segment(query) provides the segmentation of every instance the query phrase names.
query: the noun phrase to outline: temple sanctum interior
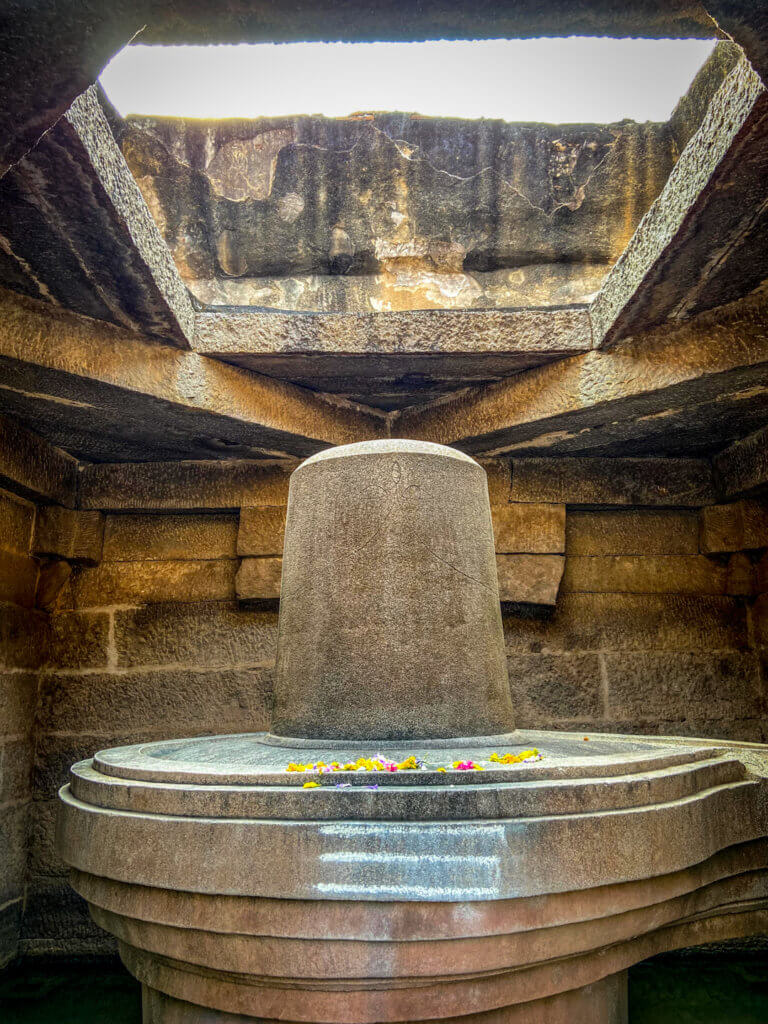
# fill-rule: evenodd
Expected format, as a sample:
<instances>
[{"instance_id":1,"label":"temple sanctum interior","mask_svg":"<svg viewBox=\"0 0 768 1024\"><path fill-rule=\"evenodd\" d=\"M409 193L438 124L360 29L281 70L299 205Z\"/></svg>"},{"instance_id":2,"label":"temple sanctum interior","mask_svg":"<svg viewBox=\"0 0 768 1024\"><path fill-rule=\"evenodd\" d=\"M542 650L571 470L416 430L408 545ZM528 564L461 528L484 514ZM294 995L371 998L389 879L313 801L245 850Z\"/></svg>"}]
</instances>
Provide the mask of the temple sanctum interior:
<instances>
[{"instance_id":1,"label":"temple sanctum interior","mask_svg":"<svg viewBox=\"0 0 768 1024\"><path fill-rule=\"evenodd\" d=\"M764 1024L768 1019L768 5L754 0L379 0L225 0L3 1L0 5L0 1020L5 1024ZM608 61L610 45L639 46L640 101L672 82L663 115L630 105L630 57ZM254 99L239 103L225 72L240 56L259 79ZM566 103L588 78L608 117ZM404 110L401 83L434 87ZM214 94L218 73L222 108L194 108L193 96ZM124 83L151 99L123 99L114 85L122 61ZM172 53L184 49L193 75L185 84ZM170 114L158 97L162 86L183 104ZM307 44L288 71L272 65Z\"/></svg>"}]
</instances>

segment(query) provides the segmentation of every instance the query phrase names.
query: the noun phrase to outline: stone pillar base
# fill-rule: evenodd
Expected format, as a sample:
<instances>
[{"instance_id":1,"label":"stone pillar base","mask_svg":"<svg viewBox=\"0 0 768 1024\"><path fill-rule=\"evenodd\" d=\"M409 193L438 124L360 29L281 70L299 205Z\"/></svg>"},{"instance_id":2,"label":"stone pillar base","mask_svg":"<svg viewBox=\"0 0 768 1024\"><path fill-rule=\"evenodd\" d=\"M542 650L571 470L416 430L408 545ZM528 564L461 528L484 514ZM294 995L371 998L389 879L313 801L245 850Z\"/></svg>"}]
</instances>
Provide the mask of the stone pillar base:
<instances>
[{"instance_id":1,"label":"stone pillar base","mask_svg":"<svg viewBox=\"0 0 768 1024\"><path fill-rule=\"evenodd\" d=\"M623 971L590 985L554 996L492 1011L441 1019L440 1024L628 1024L627 996L627 972ZM229 1013L198 1006L168 996L143 984L143 1024L258 1024L280 1024L262 1018ZM420 1024L417 1020L396 1024ZM330 1022L312 1022L312 1024L330 1024ZM433 1019L425 1024L439 1024Z\"/></svg>"}]
</instances>

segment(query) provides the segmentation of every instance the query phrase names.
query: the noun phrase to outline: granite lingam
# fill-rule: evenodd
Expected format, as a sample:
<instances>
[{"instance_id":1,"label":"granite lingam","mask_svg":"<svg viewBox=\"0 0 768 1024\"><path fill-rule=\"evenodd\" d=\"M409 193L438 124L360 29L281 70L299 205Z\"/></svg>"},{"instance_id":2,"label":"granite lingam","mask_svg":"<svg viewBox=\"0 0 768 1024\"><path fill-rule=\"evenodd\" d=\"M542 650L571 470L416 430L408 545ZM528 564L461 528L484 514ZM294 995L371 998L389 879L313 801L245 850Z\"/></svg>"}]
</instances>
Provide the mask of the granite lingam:
<instances>
[{"instance_id":1,"label":"granite lingam","mask_svg":"<svg viewBox=\"0 0 768 1024\"><path fill-rule=\"evenodd\" d=\"M274 709L270 733L176 739L107 750L75 765L62 792L57 845L96 922L117 937L123 962L143 984L145 1024L233 1024L250 1020L342 1024L430 1021L494 1024L620 1024L627 1019L626 968L656 952L768 930L768 810L763 762L731 744L662 738L516 731L509 693L486 479L480 464L453 449L422 442L382 440L329 449L304 461L291 480L285 543Z\"/></svg>"}]
</instances>

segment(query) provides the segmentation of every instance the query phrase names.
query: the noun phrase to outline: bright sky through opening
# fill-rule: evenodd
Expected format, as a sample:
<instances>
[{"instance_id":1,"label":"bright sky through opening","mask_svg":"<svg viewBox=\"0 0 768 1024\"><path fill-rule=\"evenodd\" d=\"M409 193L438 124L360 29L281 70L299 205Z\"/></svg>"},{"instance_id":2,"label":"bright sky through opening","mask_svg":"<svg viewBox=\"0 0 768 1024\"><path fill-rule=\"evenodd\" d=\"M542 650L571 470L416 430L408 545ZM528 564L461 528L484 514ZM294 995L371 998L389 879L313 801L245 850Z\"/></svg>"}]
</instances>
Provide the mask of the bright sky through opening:
<instances>
[{"instance_id":1,"label":"bright sky through opening","mask_svg":"<svg viewBox=\"0 0 768 1024\"><path fill-rule=\"evenodd\" d=\"M415 42L411 43L314 43L202 46L128 46L114 57L101 76L102 85L118 112L198 118L249 118L318 113L337 118L361 111L405 111L424 115L565 123L582 122L607 123L624 119L666 121L715 44L709 40L649 40L572 37L559 39Z\"/></svg>"}]
</instances>

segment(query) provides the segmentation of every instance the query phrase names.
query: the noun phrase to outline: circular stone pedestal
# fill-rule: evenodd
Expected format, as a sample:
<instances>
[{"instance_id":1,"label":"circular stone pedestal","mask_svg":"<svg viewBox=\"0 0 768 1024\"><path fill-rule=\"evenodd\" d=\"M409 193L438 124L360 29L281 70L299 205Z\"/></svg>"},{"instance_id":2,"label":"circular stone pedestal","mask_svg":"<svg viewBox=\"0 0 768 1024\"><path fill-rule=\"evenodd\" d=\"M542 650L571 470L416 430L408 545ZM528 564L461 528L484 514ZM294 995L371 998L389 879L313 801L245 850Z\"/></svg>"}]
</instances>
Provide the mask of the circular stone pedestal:
<instances>
[{"instance_id":1,"label":"circular stone pedestal","mask_svg":"<svg viewBox=\"0 0 768 1024\"><path fill-rule=\"evenodd\" d=\"M623 1024L625 1013L623 973L629 965L663 950L768 930L765 784L720 747L633 738L519 732L501 752L538 748L542 760L499 766L481 742L450 750L423 746L423 771L311 773L284 771L297 754L270 744L268 736L248 735L170 741L104 751L74 766L62 794L58 846L97 923L117 937L126 967L144 984L147 1024L208 1024L250 1020L343 1024L460 1020L467 1024ZM362 751L321 745L300 751L303 762L356 760ZM393 744L367 751L400 761L415 750ZM458 758L481 763L485 771L438 771Z\"/></svg>"}]
</instances>

